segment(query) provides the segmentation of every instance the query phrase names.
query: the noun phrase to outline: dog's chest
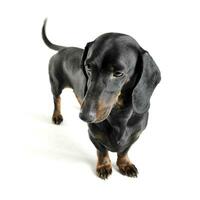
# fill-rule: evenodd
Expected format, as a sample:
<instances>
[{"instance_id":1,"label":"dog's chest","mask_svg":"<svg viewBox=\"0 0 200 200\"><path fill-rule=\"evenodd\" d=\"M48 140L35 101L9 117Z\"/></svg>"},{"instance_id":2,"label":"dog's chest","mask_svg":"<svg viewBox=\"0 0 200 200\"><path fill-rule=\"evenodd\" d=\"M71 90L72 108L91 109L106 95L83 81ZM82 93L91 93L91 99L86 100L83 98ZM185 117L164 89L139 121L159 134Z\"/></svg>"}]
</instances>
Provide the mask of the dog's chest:
<instances>
[{"instance_id":1,"label":"dog's chest","mask_svg":"<svg viewBox=\"0 0 200 200\"><path fill-rule=\"evenodd\" d=\"M129 147L139 136L136 131L132 128L127 127L123 128L122 128L115 126L116 127L109 126L108 128L102 127L104 128L98 127L96 127L92 129L90 133L95 140L99 143L106 147L109 151L117 152L122 151Z\"/></svg>"},{"instance_id":2,"label":"dog's chest","mask_svg":"<svg viewBox=\"0 0 200 200\"><path fill-rule=\"evenodd\" d=\"M122 151L129 147L134 141L136 141L139 136L139 131L140 133L141 127L137 124L140 124L139 121L135 124L129 124L129 118L111 118L114 116L110 116L108 119L103 122L102 123L89 125L90 131L91 136L98 142L105 146L108 150L116 152Z\"/></svg>"}]
</instances>

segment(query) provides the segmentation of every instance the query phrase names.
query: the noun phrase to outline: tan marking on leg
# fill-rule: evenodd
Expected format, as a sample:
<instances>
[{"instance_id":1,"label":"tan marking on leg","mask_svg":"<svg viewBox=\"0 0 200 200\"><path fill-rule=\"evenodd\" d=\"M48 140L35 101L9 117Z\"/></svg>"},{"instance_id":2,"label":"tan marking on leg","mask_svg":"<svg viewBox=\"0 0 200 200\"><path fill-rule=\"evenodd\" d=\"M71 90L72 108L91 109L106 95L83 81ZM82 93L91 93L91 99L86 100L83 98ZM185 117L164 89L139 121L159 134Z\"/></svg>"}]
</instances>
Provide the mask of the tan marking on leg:
<instances>
[{"instance_id":1,"label":"tan marking on leg","mask_svg":"<svg viewBox=\"0 0 200 200\"><path fill-rule=\"evenodd\" d=\"M63 118L61 114L61 99L59 95L58 97L54 98L54 112L52 118L52 119L55 124L60 124L63 120Z\"/></svg>"},{"instance_id":2,"label":"tan marking on leg","mask_svg":"<svg viewBox=\"0 0 200 200\"><path fill-rule=\"evenodd\" d=\"M54 99L55 106L54 111L55 112L60 114L61 108L61 98L59 95L58 97Z\"/></svg>"},{"instance_id":3,"label":"tan marking on leg","mask_svg":"<svg viewBox=\"0 0 200 200\"><path fill-rule=\"evenodd\" d=\"M102 153L98 151L97 150L97 155L98 159L96 169L97 174L100 178L104 179L108 178L108 177L112 172L112 168L110 159L108 153L108 151L107 151L103 153Z\"/></svg>"},{"instance_id":4,"label":"tan marking on leg","mask_svg":"<svg viewBox=\"0 0 200 200\"><path fill-rule=\"evenodd\" d=\"M132 164L132 163L129 159L127 154L118 154L117 165L119 168L120 173L127 176L132 177L137 177L138 171L134 164Z\"/></svg>"},{"instance_id":5,"label":"tan marking on leg","mask_svg":"<svg viewBox=\"0 0 200 200\"><path fill-rule=\"evenodd\" d=\"M118 166L123 166L128 164L132 164L130 160L129 159L127 154L123 155L125 154L118 154L117 163Z\"/></svg>"},{"instance_id":6,"label":"tan marking on leg","mask_svg":"<svg viewBox=\"0 0 200 200\"><path fill-rule=\"evenodd\" d=\"M107 150L105 153L102 153L98 151L97 152L98 162L97 163L97 167L101 167L103 165L111 164L111 163L108 152Z\"/></svg>"}]
</instances>

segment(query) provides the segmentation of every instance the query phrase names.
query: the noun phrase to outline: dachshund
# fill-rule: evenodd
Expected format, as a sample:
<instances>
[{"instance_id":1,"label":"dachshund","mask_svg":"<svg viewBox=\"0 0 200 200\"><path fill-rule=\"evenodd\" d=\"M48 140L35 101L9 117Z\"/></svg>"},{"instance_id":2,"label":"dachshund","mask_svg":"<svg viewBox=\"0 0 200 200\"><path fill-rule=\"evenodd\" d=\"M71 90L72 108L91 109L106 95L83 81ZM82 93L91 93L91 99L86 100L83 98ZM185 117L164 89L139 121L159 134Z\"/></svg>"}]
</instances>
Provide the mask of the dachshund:
<instances>
[{"instance_id":1,"label":"dachshund","mask_svg":"<svg viewBox=\"0 0 200 200\"><path fill-rule=\"evenodd\" d=\"M72 88L81 107L79 116L81 120L87 122L88 126L89 137L91 141L97 149L97 158L96 173L100 178L105 179L112 173L111 161L109 157L108 151L117 152L117 165L121 174L131 177L137 177L138 171L134 164L130 160L128 156L128 152L131 146L139 137L142 131L146 128L148 119L148 111L150 107L150 99L155 88L161 79L161 74L155 62L149 53L140 46L135 39L128 35L119 33L106 33L101 35L91 42L87 43L84 49L73 47L66 47L57 45L50 42L45 33L46 21L45 19L42 29L42 36L45 43L48 47L59 52L51 57L49 64L49 76L54 102L54 110L52 119L55 124L60 124L63 120L61 112L61 100L60 96L64 88Z\"/></svg>"}]
</instances>

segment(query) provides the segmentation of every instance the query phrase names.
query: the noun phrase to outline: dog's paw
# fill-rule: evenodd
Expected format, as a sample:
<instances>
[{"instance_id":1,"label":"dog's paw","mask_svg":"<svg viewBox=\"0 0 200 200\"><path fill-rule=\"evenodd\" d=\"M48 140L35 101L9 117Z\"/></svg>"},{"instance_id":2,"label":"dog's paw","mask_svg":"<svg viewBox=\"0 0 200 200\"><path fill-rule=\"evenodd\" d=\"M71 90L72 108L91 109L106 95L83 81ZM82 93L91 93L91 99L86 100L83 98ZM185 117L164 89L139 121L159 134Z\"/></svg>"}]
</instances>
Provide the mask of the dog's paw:
<instances>
[{"instance_id":1,"label":"dog's paw","mask_svg":"<svg viewBox=\"0 0 200 200\"><path fill-rule=\"evenodd\" d=\"M104 165L98 166L96 170L97 176L101 178L101 179L105 179L104 180L108 178L108 176L112 174L112 169L111 164L107 165Z\"/></svg>"},{"instance_id":2,"label":"dog's paw","mask_svg":"<svg viewBox=\"0 0 200 200\"><path fill-rule=\"evenodd\" d=\"M118 165L119 169L119 172L124 175L131 177L137 177L138 173L138 171L136 167L131 163L128 164Z\"/></svg>"},{"instance_id":3,"label":"dog's paw","mask_svg":"<svg viewBox=\"0 0 200 200\"><path fill-rule=\"evenodd\" d=\"M63 120L63 118L61 114L57 114L59 115L53 115L52 120L54 123L55 124L59 125L59 123L60 125Z\"/></svg>"}]
</instances>

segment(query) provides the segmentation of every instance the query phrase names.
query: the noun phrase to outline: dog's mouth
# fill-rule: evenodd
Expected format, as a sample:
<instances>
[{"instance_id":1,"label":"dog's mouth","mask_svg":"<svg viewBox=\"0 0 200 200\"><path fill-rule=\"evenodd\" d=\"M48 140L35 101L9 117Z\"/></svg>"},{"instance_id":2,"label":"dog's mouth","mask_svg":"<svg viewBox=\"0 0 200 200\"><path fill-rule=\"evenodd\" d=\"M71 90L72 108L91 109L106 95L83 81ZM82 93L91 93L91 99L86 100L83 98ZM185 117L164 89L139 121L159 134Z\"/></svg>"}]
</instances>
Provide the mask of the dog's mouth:
<instances>
[{"instance_id":1,"label":"dog's mouth","mask_svg":"<svg viewBox=\"0 0 200 200\"><path fill-rule=\"evenodd\" d=\"M103 108L103 109L92 112L92 114L84 113L80 112L79 117L84 121L88 123L99 123L104 121L105 120L106 120L110 113L112 109L112 107L107 108L109 107L105 108ZM88 117L88 116L92 116L93 117Z\"/></svg>"},{"instance_id":2,"label":"dog's mouth","mask_svg":"<svg viewBox=\"0 0 200 200\"><path fill-rule=\"evenodd\" d=\"M87 101L88 99L84 101L83 102L81 106L81 111L79 115L80 118L84 121L88 123L98 123L102 122L108 118L109 114L110 114L112 109L116 103L120 94L119 92L118 94L113 96L108 100L100 100L96 103L95 101L95 103L91 101Z\"/></svg>"},{"instance_id":3,"label":"dog's mouth","mask_svg":"<svg viewBox=\"0 0 200 200\"><path fill-rule=\"evenodd\" d=\"M107 118L109 115L112 109L112 107L108 109L107 109L102 112L101 116L100 116L93 121L92 123L98 123L102 122L107 119Z\"/></svg>"}]
</instances>

